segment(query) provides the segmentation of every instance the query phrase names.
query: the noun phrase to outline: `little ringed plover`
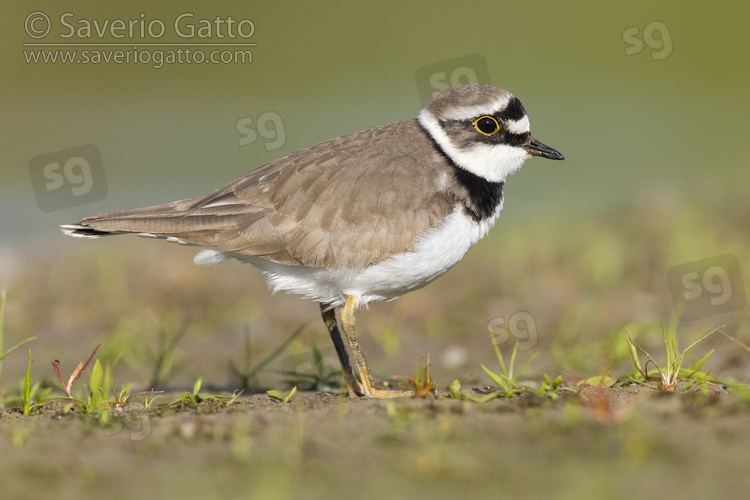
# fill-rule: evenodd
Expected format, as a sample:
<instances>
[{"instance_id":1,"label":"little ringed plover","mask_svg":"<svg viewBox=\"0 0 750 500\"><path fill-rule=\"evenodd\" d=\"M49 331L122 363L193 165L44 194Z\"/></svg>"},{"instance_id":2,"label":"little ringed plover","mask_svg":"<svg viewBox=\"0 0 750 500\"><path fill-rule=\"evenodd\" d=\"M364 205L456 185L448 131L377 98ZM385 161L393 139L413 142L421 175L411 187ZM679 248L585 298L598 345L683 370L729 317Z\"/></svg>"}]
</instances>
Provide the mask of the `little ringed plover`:
<instances>
[{"instance_id":1,"label":"little ringed plover","mask_svg":"<svg viewBox=\"0 0 750 500\"><path fill-rule=\"evenodd\" d=\"M491 229L502 207L504 181L532 155L562 161L562 154L531 137L528 117L520 101L509 92L489 85L471 84L440 91L416 119L387 124L331 140L293 152L247 174L208 195L146 208L107 213L86 218L79 223L60 226L66 235L89 238L128 233L205 247L195 257L196 264L209 265L231 258L252 264L263 274L273 292L286 291L318 302L338 355L350 396L391 397L408 394L400 391L375 389L355 332L354 310L371 302L391 300L429 284L450 269ZM354 376L334 313L339 307L341 323L362 381Z\"/></svg>"}]
</instances>

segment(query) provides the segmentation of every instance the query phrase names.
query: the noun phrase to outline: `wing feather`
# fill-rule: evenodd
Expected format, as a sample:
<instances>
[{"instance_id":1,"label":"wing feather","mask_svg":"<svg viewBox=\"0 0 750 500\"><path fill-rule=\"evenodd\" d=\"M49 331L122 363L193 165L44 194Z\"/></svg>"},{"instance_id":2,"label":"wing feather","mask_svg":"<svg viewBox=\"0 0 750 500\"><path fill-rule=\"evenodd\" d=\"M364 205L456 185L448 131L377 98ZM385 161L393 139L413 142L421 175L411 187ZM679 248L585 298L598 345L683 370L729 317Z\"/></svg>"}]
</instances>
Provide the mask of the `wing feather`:
<instances>
[{"instance_id":1,"label":"wing feather","mask_svg":"<svg viewBox=\"0 0 750 500\"><path fill-rule=\"evenodd\" d=\"M438 226L453 209L456 201L452 193L438 187L438 179L451 167L414 119L374 128L302 149L251 172L208 195L152 207L108 213L84 219L79 225L65 226L82 236L127 233L149 233L162 237L173 237L189 243L211 246L241 256L255 256L285 264L340 269L363 268L410 249L420 234Z\"/></svg>"}]
</instances>

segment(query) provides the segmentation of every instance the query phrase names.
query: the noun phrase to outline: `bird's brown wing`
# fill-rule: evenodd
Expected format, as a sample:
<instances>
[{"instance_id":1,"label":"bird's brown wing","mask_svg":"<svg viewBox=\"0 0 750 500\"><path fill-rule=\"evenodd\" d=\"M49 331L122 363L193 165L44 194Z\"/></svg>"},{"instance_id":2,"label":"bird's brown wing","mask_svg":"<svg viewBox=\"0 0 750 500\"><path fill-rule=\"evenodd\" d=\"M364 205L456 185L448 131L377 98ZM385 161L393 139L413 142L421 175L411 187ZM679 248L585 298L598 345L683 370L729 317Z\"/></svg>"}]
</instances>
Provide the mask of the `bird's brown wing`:
<instances>
[{"instance_id":1,"label":"bird's brown wing","mask_svg":"<svg viewBox=\"0 0 750 500\"><path fill-rule=\"evenodd\" d=\"M80 223L79 235L132 232L153 234L162 237L174 237L189 243L212 246L241 255L255 256L285 264L340 269L363 268L410 249L420 234L439 225L454 208L455 200L449 192L439 187L450 167L415 120L378 127L335 139L306 148L274 161L230 183L209 195L153 207L109 213L87 218Z\"/></svg>"}]
</instances>

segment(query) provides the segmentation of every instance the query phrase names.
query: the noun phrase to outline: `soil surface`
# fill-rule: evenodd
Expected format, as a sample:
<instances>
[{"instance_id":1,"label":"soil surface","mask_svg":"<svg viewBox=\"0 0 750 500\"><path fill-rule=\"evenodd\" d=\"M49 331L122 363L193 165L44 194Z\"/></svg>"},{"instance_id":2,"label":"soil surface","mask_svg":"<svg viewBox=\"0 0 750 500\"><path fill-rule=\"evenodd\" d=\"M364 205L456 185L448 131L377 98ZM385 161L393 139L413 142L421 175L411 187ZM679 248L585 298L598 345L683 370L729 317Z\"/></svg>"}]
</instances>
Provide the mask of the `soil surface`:
<instances>
[{"instance_id":1,"label":"soil surface","mask_svg":"<svg viewBox=\"0 0 750 500\"><path fill-rule=\"evenodd\" d=\"M0 441L5 452L0 457L0 466L10 480L3 485L4 498L80 498L80 491L96 491L106 498L361 498L603 498L740 498L750 485L746 471L750 450L748 401L714 386L707 393L670 393L640 386L609 388L583 386L554 399L528 395L479 403L455 400L442 393L422 399L355 400L329 393L299 392L287 403L277 402L264 393L240 398L233 402L211 399L144 410L140 403L114 412L107 426L95 415L82 415L47 407L30 419L9 408L0 413Z\"/></svg>"}]
</instances>

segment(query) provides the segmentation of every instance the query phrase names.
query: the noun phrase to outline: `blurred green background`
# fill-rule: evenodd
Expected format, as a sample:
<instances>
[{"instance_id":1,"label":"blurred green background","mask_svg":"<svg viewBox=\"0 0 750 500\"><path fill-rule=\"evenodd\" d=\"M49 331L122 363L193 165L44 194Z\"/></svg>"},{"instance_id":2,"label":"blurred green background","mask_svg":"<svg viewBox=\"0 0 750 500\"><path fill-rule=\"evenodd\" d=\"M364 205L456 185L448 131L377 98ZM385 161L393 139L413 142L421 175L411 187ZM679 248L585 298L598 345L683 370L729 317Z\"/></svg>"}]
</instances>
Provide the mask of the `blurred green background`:
<instances>
[{"instance_id":1,"label":"blurred green background","mask_svg":"<svg viewBox=\"0 0 750 500\"><path fill-rule=\"evenodd\" d=\"M55 225L95 213L203 194L266 162L307 145L379 124L415 117L421 107L415 73L422 67L478 53L485 59L491 83L514 92L526 104L535 137L565 153L566 163L531 162L508 184L505 219L535 210L563 210L570 206L590 210L631 195L636 189L664 186L693 194L712 186L747 181L748 89L750 36L745 28L750 6L727 2L689 7L681 2L630 2L623 4L592 2L482 2L458 7L454 2L357 4L340 2L319 2L280 7L267 3L184 3L174 7L137 2L110 4L39 2L32 8L20 3L8 4L2 19L2 155L0 191L0 224L3 248L22 249L27 235L59 247L75 244L58 237ZM23 43L38 42L24 32L24 20L34 10L46 13L54 26L42 42L132 42L127 38L59 38L66 30L59 22L60 15L70 11L69 24L86 20L161 20L168 30L157 42L220 43L229 39L180 39L171 28L176 16L191 11L195 20L220 18L251 19L255 27L252 64L171 64L155 70L151 64L26 64ZM33 157L91 143L100 150L109 194L101 201L50 213L39 211L27 167ZM282 118L286 139L281 148L267 152L262 140L241 147L236 122L271 111ZM656 30L643 42L646 27L658 20L668 31Z\"/></svg>"},{"instance_id":2,"label":"blurred green background","mask_svg":"<svg viewBox=\"0 0 750 500\"><path fill-rule=\"evenodd\" d=\"M388 353L387 332L404 326L400 321L420 309L425 314L413 329L438 331L446 325L457 331L471 313L471 337L484 345L486 319L517 310L531 310L539 322L575 344L577 334L597 335L639 319L669 316L666 269L677 264L725 253L735 254L746 271L749 260L743 230L749 154L747 148L750 62L749 5L737 3L631 2L380 2L366 5L352 2L273 3L185 2L176 7L139 2L108 4L43 2L7 4L0 22L4 42L0 48L2 103L0 185L0 288L8 288L13 336L42 334L26 301L43 293L60 310L54 315L49 303L36 304L39 315L49 314L50 342L81 336L80 328L99 339L111 326L91 322L123 320L134 299L148 305L147 294L118 295L117 283L142 279L143 268L123 268L134 253L122 250L115 262L96 256L126 248L154 261L149 276L160 280L161 300L180 290L194 251L137 239L87 243L63 237L56 226L97 213L165 202L204 194L269 161L314 143L391 121L415 118L422 106L418 76L428 71L444 82L462 61L489 83L512 91L527 107L535 137L565 154L564 163L533 159L509 181L498 229L470 255L475 268L449 274L428 294L403 299L402 305L384 306L391 319L370 319L370 329ZM252 42L252 64L100 64L26 63L36 43L124 43L122 50L175 50L179 47L146 47L144 43L215 44L229 42ZM29 169L33 159L90 143L99 150L107 194L94 202L42 212ZM268 297L259 274L236 267L195 271L189 285L196 304L207 302L206 290L223 288L252 296L244 301L265 304ZM160 39L103 36L60 38L67 30L59 21L63 14L77 29L87 22L162 21L167 31ZM194 24L203 19L251 19L255 30L248 40L223 38L215 32L205 38L180 38L173 30L174 19L188 11ZM237 313L235 321L276 321L300 303L297 298L275 298L280 314ZM472 297L489 296L488 304L454 316L431 297L448 294L444 301L466 309L470 297L457 302L456 289ZM26 32L33 12L41 12L50 19L50 34L36 40ZM290 313L289 328L315 315L315 305L305 304L304 313ZM88 287L107 281L114 298L104 299ZM23 272L34 267L44 290L32 289ZM88 317L75 317L68 308L85 306L80 297L88 298ZM152 313L162 317L172 309L153 302ZM394 363L408 373L414 358ZM569 273L567 280L555 281L554 273ZM47 193L47 201L61 199L61 193ZM423 354L432 343L416 342ZM39 19L30 29L45 28ZM253 139L250 119L259 136Z\"/></svg>"},{"instance_id":3,"label":"blurred green background","mask_svg":"<svg viewBox=\"0 0 750 500\"><path fill-rule=\"evenodd\" d=\"M205 391L237 388L229 363L242 367L246 333L251 334L254 366L306 320L304 332L268 369L313 372L312 346L318 346L329 369L338 365L315 304L282 294L271 297L259 273L237 262L206 268L192 265L193 249L130 237L83 241L64 237L57 227L91 214L166 202L207 193L254 168L303 147L379 124L416 117L431 86L471 73L518 96L527 108L535 137L566 155L564 163L533 159L507 183L505 207L496 228L451 272L425 289L357 314L361 343L376 379L412 374L420 358L430 352L434 380L442 390L456 378L466 388L489 385L479 363L498 370L487 332L487 322L531 318L523 329L536 337L519 356L519 364L539 353L523 377L538 383L545 373L569 383L608 372L616 378L632 372L625 341L625 329L661 362L665 356L658 323L674 317L667 272L675 266L727 254L735 256L747 282L750 275L750 180L747 113L750 102L750 5L744 2L544 1L528 2L179 2L4 2L0 26L0 289L7 289L4 350L27 337L38 337L3 361L0 394L3 444L9 449L4 484L10 493L54 488L57 498L81 498L76 488L96 489L115 499L134 491L188 497L204 491L233 498L332 498L331 487L356 495L389 490L388 497L441 498L456 490L525 497L596 498L667 494L687 498L725 490L744 491L740 468L746 461L747 404L724 415L709 402L702 413L672 397L628 411L619 425L582 424L566 410L485 405L457 408L452 400L428 401L414 418L401 411L417 401L399 400L397 408L361 401L320 410L269 413L251 405L219 415L200 415L202 407L156 418L154 438L134 444L77 426L79 419L23 418L10 408L27 370L26 348L32 351L31 381L59 389L50 362L59 358L64 378L101 343L98 357L104 365L120 359L113 374L115 385L132 384L133 391L151 388L160 347L181 338L168 352L156 387L183 390L202 377ZM246 41L219 37L181 38L172 30L176 17L192 12L192 20L247 19L253 22L252 64L28 64L44 50L29 43L123 43L123 47L94 47L106 51L178 50L182 46ZM90 198L67 195L71 181L47 192L38 167L66 159L65 150L91 144L102 158ZM704 368L723 380L750 381L749 353L716 333L688 354L686 365L717 349ZM162 22L167 32L160 38L63 37L62 14L69 23ZM750 345L750 307L678 324L681 348L718 326ZM264 371L252 389L283 388L286 377ZM252 450L251 462L240 460L234 442ZM180 432L210 421L197 436ZM178 44L171 47L146 47L146 43ZM91 47L43 48L82 51Z\"/></svg>"}]
</instances>

